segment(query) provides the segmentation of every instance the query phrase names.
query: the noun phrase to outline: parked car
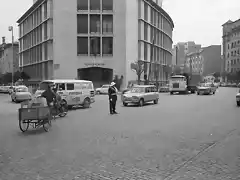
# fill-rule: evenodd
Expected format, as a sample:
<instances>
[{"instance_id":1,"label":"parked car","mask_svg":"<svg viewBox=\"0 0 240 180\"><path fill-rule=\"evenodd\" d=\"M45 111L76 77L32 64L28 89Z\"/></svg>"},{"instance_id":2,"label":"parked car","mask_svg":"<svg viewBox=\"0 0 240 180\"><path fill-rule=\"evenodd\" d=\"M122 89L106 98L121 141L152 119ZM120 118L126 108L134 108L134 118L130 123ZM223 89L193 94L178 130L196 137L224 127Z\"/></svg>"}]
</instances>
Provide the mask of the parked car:
<instances>
[{"instance_id":1,"label":"parked car","mask_svg":"<svg viewBox=\"0 0 240 180\"><path fill-rule=\"evenodd\" d=\"M102 87L98 88L96 88L96 94L108 94L108 90L110 86L111 85L103 85Z\"/></svg>"},{"instance_id":2,"label":"parked car","mask_svg":"<svg viewBox=\"0 0 240 180\"><path fill-rule=\"evenodd\" d=\"M198 87L197 91L197 95L204 94L210 95L211 94L215 94L217 88L215 87L213 83L204 83L206 84L202 84L202 85Z\"/></svg>"},{"instance_id":3,"label":"parked car","mask_svg":"<svg viewBox=\"0 0 240 180\"><path fill-rule=\"evenodd\" d=\"M239 91L236 95L236 102L237 106L240 106L240 89Z\"/></svg>"},{"instance_id":4,"label":"parked car","mask_svg":"<svg viewBox=\"0 0 240 180\"><path fill-rule=\"evenodd\" d=\"M162 86L159 88L159 92L169 92L169 84L164 85L166 86Z\"/></svg>"},{"instance_id":5,"label":"parked car","mask_svg":"<svg viewBox=\"0 0 240 180\"><path fill-rule=\"evenodd\" d=\"M129 104L139 104L137 105L142 106L147 102L154 102L154 104L157 104L159 99L159 92L158 94L156 86L152 85L140 85L132 88L130 92L124 94L122 100L124 106L127 106Z\"/></svg>"},{"instance_id":6,"label":"parked car","mask_svg":"<svg viewBox=\"0 0 240 180\"><path fill-rule=\"evenodd\" d=\"M0 86L0 93L4 93L5 94L9 93L9 87L11 86Z\"/></svg>"},{"instance_id":7,"label":"parked car","mask_svg":"<svg viewBox=\"0 0 240 180\"><path fill-rule=\"evenodd\" d=\"M32 99L32 95L31 94L26 86L18 86L14 88L12 93L11 94L11 98L12 102L20 102L28 100L31 100Z\"/></svg>"}]
</instances>

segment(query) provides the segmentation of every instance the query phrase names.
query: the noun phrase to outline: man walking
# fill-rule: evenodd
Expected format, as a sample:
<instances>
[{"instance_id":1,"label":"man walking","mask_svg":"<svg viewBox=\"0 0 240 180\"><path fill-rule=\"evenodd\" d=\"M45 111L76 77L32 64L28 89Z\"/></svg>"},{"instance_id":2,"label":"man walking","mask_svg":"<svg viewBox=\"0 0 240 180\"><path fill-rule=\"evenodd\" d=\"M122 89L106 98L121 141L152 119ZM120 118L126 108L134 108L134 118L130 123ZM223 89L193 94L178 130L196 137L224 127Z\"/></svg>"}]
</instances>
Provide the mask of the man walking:
<instances>
[{"instance_id":1,"label":"man walking","mask_svg":"<svg viewBox=\"0 0 240 180\"><path fill-rule=\"evenodd\" d=\"M118 90L117 89L115 85L117 84L113 82L110 84L110 86L108 90L109 102L110 114L117 114L116 109L117 93Z\"/></svg>"}]
</instances>

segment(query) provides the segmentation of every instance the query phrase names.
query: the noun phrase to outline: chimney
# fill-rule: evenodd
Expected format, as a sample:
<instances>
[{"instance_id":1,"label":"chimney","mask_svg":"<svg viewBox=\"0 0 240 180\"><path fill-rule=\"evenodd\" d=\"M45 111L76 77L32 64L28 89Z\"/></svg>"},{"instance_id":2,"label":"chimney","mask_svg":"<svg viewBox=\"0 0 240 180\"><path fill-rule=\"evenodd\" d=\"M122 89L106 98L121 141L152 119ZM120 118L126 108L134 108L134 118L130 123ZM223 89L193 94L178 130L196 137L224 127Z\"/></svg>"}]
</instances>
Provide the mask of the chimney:
<instances>
[{"instance_id":1,"label":"chimney","mask_svg":"<svg viewBox=\"0 0 240 180\"><path fill-rule=\"evenodd\" d=\"M5 41L5 37L2 37L2 44L3 44L7 43Z\"/></svg>"}]
</instances>

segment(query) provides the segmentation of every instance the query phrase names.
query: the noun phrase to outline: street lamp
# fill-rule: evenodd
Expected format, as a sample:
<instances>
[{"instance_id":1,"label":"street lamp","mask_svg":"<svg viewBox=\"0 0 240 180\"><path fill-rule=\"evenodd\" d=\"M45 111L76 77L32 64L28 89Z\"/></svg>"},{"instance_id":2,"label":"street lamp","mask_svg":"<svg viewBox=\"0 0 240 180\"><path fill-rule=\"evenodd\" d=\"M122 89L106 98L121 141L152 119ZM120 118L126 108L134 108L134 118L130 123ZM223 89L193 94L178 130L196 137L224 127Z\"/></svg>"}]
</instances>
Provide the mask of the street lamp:
<instances>
[{"instance_id":1,"label":"street lamp","mask_svg":"<svg viewBox=\"0 0 240 180\"><path fill-rule=\"evenodd\" d=\"M14 37L13 32L14 34L13 27L14 26L10 26L9 25L8 30L12 32L12 85L13 87L14 79Z\"/></svg>"}]
</instances>

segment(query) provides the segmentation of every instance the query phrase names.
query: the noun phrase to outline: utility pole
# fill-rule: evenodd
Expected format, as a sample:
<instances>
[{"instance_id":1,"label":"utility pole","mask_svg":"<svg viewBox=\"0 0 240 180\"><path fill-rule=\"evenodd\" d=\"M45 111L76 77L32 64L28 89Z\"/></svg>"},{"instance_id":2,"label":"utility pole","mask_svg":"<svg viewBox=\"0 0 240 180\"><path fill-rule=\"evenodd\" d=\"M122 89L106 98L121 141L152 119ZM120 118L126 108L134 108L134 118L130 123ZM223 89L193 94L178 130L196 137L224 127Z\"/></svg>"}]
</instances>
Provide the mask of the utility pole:
<instances>
[{"instance_id":1,"label":"utility pole","mask_svg":"<svg viewBox=\"0 0 240 180\"><path fill-rule=\"evenodd\" d=\"M176 65L178 65L178 48L176 44Z\"/></svg>"},{"instance_id":2,"label":"utility pole","mask_svg":"<svg viewBox=\"0 0 240 180\"><path fill-rule=\"evenodd\" d=\"M14 35L13 26L9 26L8 30L12 32L12 87L14 83Z\"/></svg>"}]
</instances>

